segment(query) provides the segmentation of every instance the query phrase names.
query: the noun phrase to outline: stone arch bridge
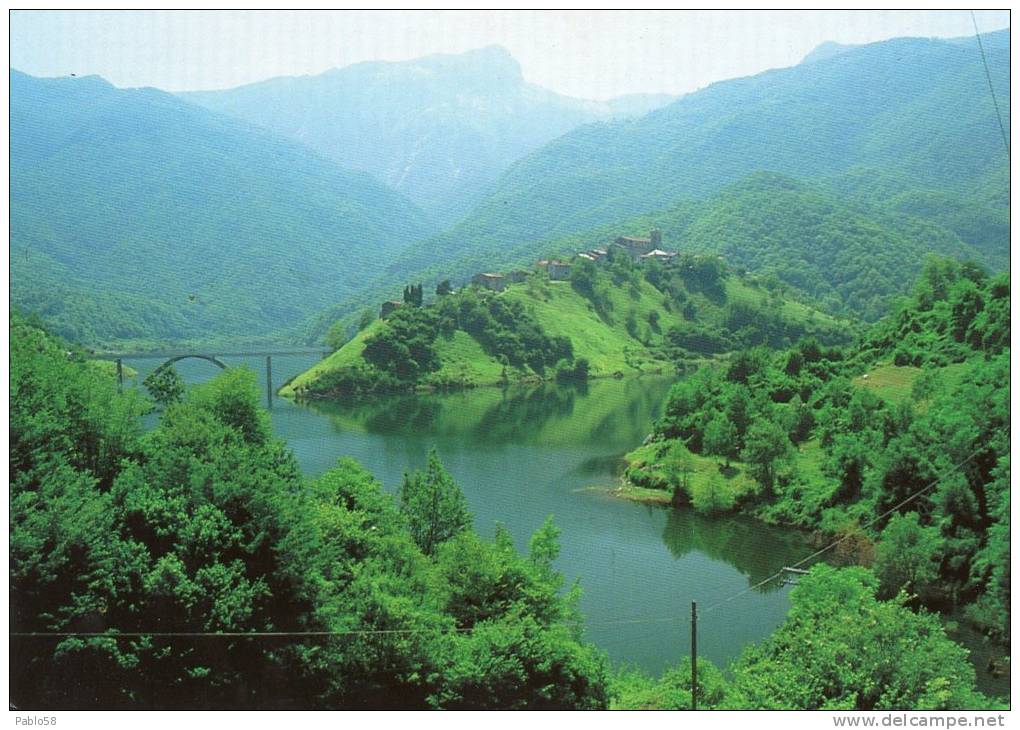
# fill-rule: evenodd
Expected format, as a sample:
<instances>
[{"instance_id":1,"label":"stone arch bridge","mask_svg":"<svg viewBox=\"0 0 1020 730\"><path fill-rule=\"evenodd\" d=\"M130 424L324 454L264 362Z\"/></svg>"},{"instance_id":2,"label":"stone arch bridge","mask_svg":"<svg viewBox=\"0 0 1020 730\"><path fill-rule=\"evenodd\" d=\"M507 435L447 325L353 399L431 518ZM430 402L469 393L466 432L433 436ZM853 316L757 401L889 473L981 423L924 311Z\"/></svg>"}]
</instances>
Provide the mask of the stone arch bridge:
<instances>
[{"instance_id":1,"label":"stone arch bridge","mask_svg":"<svg viewBox=\"0 0 1020 730\"><path fill-rule=\"evenodd\" d=\"M209 362L221 369L228 369L228 365L224 362L223 358L240 357L248 358L257 357L265 357L267 403L271 407L274 394L272 383L272 356L319 355L323 358L329 356L329 351L308 349L306 350L289 350L230 352L209 351L203 352L148 352L134 353L120 352L96 353L96 357L115 361L119 386L123 387L123 361L131 359L161 359L165 360L152 372L158 372L186 359L197 359Z\"/></svg>"}]
</instances>

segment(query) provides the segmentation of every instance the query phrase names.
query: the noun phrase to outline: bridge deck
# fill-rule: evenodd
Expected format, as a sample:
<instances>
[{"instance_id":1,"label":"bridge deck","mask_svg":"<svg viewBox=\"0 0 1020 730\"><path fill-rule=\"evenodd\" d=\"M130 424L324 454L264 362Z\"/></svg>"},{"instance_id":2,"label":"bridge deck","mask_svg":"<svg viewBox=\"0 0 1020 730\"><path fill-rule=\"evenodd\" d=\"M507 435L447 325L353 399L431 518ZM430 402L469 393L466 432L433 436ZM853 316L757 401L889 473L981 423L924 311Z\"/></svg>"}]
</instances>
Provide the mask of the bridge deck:
<instances>
[{"instance_id":1,"label":"bridge deck","mask_svg":"<svg viewBox=\"0 0 1020 730\"><path fill-rule=\"evenodd\" d=\"M121 359L169 359L196 355L220 358L229 357L254 357L304 355L317 355L325 357L332 353L322 350L285 350L234 352L224 352L219 350L205 349L134 353L128 352L95 352L92 356L98 359L114 360Z\"/></svg>"}]
</instances>

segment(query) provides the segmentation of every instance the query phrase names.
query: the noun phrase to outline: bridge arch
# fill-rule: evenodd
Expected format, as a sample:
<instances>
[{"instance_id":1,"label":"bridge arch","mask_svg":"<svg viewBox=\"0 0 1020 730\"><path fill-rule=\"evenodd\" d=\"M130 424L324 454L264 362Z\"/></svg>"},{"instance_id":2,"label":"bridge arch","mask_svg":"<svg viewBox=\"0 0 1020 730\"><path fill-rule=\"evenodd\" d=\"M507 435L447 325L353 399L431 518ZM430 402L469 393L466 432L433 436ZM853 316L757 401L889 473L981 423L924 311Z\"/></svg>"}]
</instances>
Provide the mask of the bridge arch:
<instances>
[{"instance_id":1,"label":"bridge arch","mask_svg":"<svg viewBox=\"0 0 1020 730\"><path fill-rule=\"evenodd\" d=\"M159 372L171 366L175 363L182 360L191 358L204 360L213 363L221 369L227 369L227 365L214 356L201 354L186 354L173 357L161 364L154 372Z\"/></svg>"}]
</instances>

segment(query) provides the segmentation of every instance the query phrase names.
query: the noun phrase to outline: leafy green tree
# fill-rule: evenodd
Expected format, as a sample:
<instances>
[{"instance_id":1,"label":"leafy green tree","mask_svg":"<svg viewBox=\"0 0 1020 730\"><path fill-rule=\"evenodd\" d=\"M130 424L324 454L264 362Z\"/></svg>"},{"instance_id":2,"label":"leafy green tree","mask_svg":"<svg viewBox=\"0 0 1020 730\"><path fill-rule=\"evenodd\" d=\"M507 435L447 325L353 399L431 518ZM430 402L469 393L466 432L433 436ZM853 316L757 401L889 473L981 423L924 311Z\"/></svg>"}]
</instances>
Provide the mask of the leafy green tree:
<instances>
[{"instance_id":1,"label":"leafy green tree","mask_svg":"<svg viewBox=\"0 0 1020 730\"><path fill-rule=\"evenodd\" d=\"M726 371L726 378L732 382L744 385L748 385L750 379L757 375L763 374L768 364L769 356L768 349L761 347L756 347L751 349L741 350L734 354L730 361Z\"/></svg>"},{"instance_id":2,"label":"leafy green tree","mask_svg":"<svg viewBox=\"0 0 1020 730\"><path fill-rule=\"evenodd\" d=\"M623 670L613 680L612 685L614 697L610 708L620 710L691 710L691 657L685 657L676 665L668 668L657 681L635 670ZM726 680L721 671L709 660L699 656L698 665L698 710L705 710L725 708L728 688Z\"/></svg>"},{"instance_id":3,"label":"leafy green tree","mask_svg":"<svg viewBox=\"0 0 1020 730\"><path fill-rule=\"evenodd\" d=\"M704 514L716 514L731 511L734 505L734 495L719 473L714 473L708 477L698 482L691 490L691 502L697 511Z\"/></svg>"},{"instance_id":4,"label":"leafy green tree","mask_svg":"<svg viewBox=\"0 0 1020 730\"><path fill-rule=\"evenodd\" d=\"M1010 636L1011 574L1010 543L1010 524L1009 455L1001 457L993 473L993 480L989 488L990 510L994 521L988 531L986 543L975 555L972 574L972 582L981 589L982 593L974 605L968 608L968 616L980 627L997 638L1008 642Z\"/></svg>"},{"instance_id":5,"label":"leafy green tree","mask_svg":"<svg viewBox=\"0 0 1020 730\"><path fill-rule=\"evenodd\" d=\"M969 279L962 278L951 287L948 294L948 302L950 310L950 324L952 337L959 342L964 342L976 318L985 307L985 303L979 286Z\"/></svg>"},{"instance_id":6,"label":"leafy green tree","mask_svg":"<svg viewBox=\"0 0 1020 730\"><path fill-rule=\"evenodd\" d=\"M751 425L746 436L742 458L748 465L753 476L767 491L771 491L775 485L777 469L780 463L790 456L791 445L785 430L779 425L770 420L758 420Z\"/></svg>"},{"instance_id":7,"label":"leafy green tree","mask_svg":"<svg viewBox=\"0 0 1020 730\"><path fill-rule=\"evenodd\" d=\"M239 367L226 370L213 380L194 387L189 395L189 402L198 409L210 412L217 420L240 433L247 443L259 445L268 444L271 434L271 428L268 413L261 408L256 374L247 368Z\"/></svg>"},{"instance_id":8,"label":"leafy green tree","mask_svg":"<svg viewBox=\"0 0 1020 730\"><path fill-rule=\"evenodd\" d=\"M704 428L703 447L705 453L724 457L726 466L729 467L731 459L737 458L739 452L737 427L723 414L717 413Z\"/></svg>"},{"instance_id":9,"label":"leafy green tree","mask_svg":"<svg viewBox=\"0 0 1020 730\"><path fill-rule=\"evenodd\" d=\"M157 368L144 379L143 384L155 402L164 407L181 400L185 391L185 386L183 380L172 365L168 365Z\"/></svg>"},{"instance_id":10,"label":"leafy green tree","mask_svg":"<svg viewBox=\"0 0 1020 730\"><path fill-rule=\"evenodd\" d=\"M285 587L276 582L275 538L282 531L275 496L295 491L299 481L295 461L277 444L269 440L244 405L258 402L255 391L241 395L245 372L238 370L192 390L186 400L167 407L158 427L106 466L68 459L51 447L13 463L13 583L17 618L26 630L111 632L112 636L79 637L18 648L35 679L14 689L21 698L51 707L221 707L237 702L238 692L253 687L244 667L259 666L272 675L273 662L258 642L211 645L208 639L166 638L143 634L152 628L186 632L266 630L275 617L271 601L292 602ZM132 402L131 394L118 395L111 381L105 405L94 410L95 426L85 440L98 442L119 417L119 401ZM94 371L69 362L67 376L47 383L47 391L85 384L87 390L100 390L102 381L86 384ZM74 422L74 408L65 415L53 410L47 430L55 435ZM22 361L36 378L58 374L28 359ZM24 490L40 467L52 476L30 492ZM144 635L130 641L111 637L126 630ZM49 363L59 366L67 357L54 350ZM74 451L76 436L60 440ZM35 545L38 558L23 552Z\"/></svg>"},{"instance_id":11,"label":"leafy green tree","mask_svg":"<svg viewBox=\"0 0 1020 730\"><path fill-rule=\"evenodd\" d=\"M731 384L723 388L722 395L726 417L735 426L737 437L736 441L738 449L742 448L743 441L752 419L752 407L749 389L744 386Z\"/></svg>"},{"instance_id":12,"label":"leafy green tree","mask_svg":"<svg viewBox=\"0 0 1020 730\"><path fill-rule=\"evenodd\" d=\"M388 317L384 326L365 340L364 357L367 363L382 372L404 383L413 383L422 376L438 368L439 362L435 347L435 339L438 333L438 318L432 308L400 307Z\"/></svg>"},{"instance_id":13,"label":"leafy green tree","mask_svg":"<svg viewBox=\"0 0 1020 730\"><path fill-rule=\"evenodd\" d=\"M423 295L422 284L412 284L404 287L403 294L403 302L413 307L420 307L423 303Z\"/></svg>"},{"instance_id":14,"label":"leafy green tree","mask_svg":"<svg viewBox=\"0 0 1020 730\"><path fill-rule=\"evenodd\" d=\"M601 318L608 323L612 324L612 311L613 305L609 293L609 283L592 261L580 260L571 266L570 279L572 287L582 296L588 299Z\"/></svg>"},{"instance_id":15,"label":"leafy green tree","mask_svg":"<svg viewBox=\"0 0 1020 730\"><path fill-rule=\"evenodd\" d=\"M860 438L858 434L840 434L835 437L829 452L829 458L824 467L827 473L838 481L838 488L833 494L832 501L838 503L852 503L861 497L866 476L871 464L871 455L874 450L870 444Z\"/></svg>"},{"instance_id":16,"label":"leafy green tree","mask_svg":"<svg viewBox=\"0 0 1020 730\"><path fill-rule=\"evenodd\" d=\"M633 338L638 339L639 335L636 315L634 310L629 310L625 320L625 328L628 334Z\"/></svg>"},{"instance_id":17,"label":"leafy green tree","mask_svg":"<svg viewBox=\"0 0 1020 730\"><path fill-rule=\"evenodd\" d=\"M472 520L464 494L440 462L437 452L434 448L429 451L425 470L404 475L400 496L401 511L407 520L413 540L426 555L433 555L439 545L457 534L470 528Z\"/></svg>"},{"instance_id":18,"label":"leafy green tree","mask_svg":"<svg viewBox=\"0 0 1020 730\"><path fill-rule=\"evenodd\" d=\"M925 367L912 385L911 390L911 398L916 401L923 401L928 399L937 392L942 386L942 379L940 376L940 369L932 367Z\"/></svg>"},{"instance_id":19,"label":"leafy green tree","mask_svg":"<svg viewBox=\"0 0 1020 730\"><path fill-rule=\"evenodd\" d=\"M433 699L434 706L450 709L508 709L525 710L586 709L591 710L606 709L609 701L607 663L603 655L591 646L579 646L567 627L543 627L531 616L509 617L481 624L457 643L452 663Z\"/></svg>"},{"instance_id":20,"label":"leafy green tree","mask_svg":"<svg viewBox=\"0 0 1020 730\"><path fill-rule=\"evenodd\" d=\"M376 318L376 312L370 309L366 309L361 315L358 322L357 328L359 332L368 327Z\"/></svg>"},{"instance_id":21,"label":"leafy green tree","mask_svg":"<svg viewBox=\"0 0 1020 730\"><path fill-rule=\"evenodd\" d=\"M967 651L947 638L938 616L913 612L896 601L883 602L876 599L877 579L864 568L835 569L824 565L813 568L791 592L791 607L785 621L768 639L745 649L733 667L732 691L727 703L731 706L764 709L933 710L989 708L993 703L975 689L975 673L967 658Z\"/></svg>"},{"instance_id":22,"label":"leafy green tree","mask_svg":"<svg viewBox=\"0 0 1020 730\"><path fill-rule=\"evenodd\" d=\"M437 296L446 296L454 292L451 283L447 278L438 283L436 287L435 292Z\"/></svg>"},{"instance_id":23,"label":"leafy green tree","mask_svg":"<svg viewBox=\"0 0 1020 730\"><path fill-rule=\"evenodd\" d=\"M917 512L910 512L904 515L894 515L883 531L876 549L875 572L879 580L880 596L894 597L902 590L924 597L938 580L943 543L938 528L920 526Z\"/></svg>"},{"instance_id":24,"label":"leafy green tree","mask_svg":"<svg viewBox=\"0 0 1020 730\"><path fill-rule=\"evenodd\" d=\"M452 649L452 662L430 700L433 706L446 708L507 709L569 708L604 709L608 703L607 664L603 655L592 647L578 644L582 623L575 607L580 596L576 586L565 594L561 591L562 577L551 567L559 552L558 531L550 516L530 539L528 558L521 557L514 549L510 534L500 526L492 543L483 542L471 531L462 531L439 546L436 556L436 566L449 585L444 594L446 610L456 617L458 628L472 630L456 634Z\"/></svg>"},{"instance_id":25,"label":"leafy green tree","mask_svg":"<svg viewBox=\"0 0 1020 730\"><path fill-rule=\"evenodd\" d=\"M343 347L349 340L346 326L340 321L335 321L329 328L325 336L325 344L330 350L335 352Z\"/></svg>"},{"instance_id":26,"label":"leafy green tree","mask_svg":"<svg viewBox=\"0 0 1020 730\"><path fill-rule=\"evenodd\" d=\"M589 362L586 358L579 358L572 363L564 359L557 364L556 371L556 380L559 382L568 382L583 383L588 380L590 367Z\"/></svg>"}]
</instances>

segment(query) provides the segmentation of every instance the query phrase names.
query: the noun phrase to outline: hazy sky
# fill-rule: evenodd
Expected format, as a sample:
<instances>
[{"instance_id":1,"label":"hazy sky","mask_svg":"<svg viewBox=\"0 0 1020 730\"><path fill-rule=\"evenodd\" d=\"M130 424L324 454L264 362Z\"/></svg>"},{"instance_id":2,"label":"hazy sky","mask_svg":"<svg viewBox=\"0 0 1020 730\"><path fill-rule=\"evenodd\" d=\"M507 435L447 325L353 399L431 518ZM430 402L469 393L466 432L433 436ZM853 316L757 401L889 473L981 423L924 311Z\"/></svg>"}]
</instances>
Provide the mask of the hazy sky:
<instances>
[{"instance_id":1,"label":"hazy sky","mask_svg":"<svg viewBox=\"0 0 1020 730\"><path fill-rule=\"evenodd\" d=\"M39 76L100 74L117 86L153 86L168 90L225 88L280 75L312 74L366 60L402 60L440 52L458 52L493 44L505 46L519 61L527 80L565 94L600 99L631 92L687 92L718 80L794 64L821 42L864 43L899 36L951 37L974 34L970 14L964 11L815 11L811 12L657 11L336 11L285 12L267 11L13 11L10 30L12 67ZM982 11L976 15L981 33L1010 26L1008 11Z\"/></svg>"}]
</instances>

